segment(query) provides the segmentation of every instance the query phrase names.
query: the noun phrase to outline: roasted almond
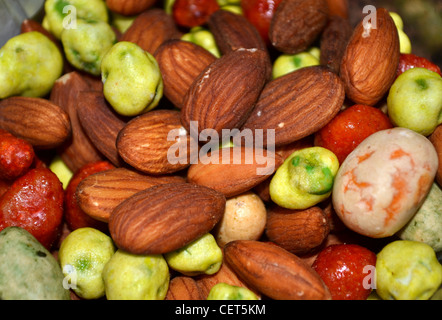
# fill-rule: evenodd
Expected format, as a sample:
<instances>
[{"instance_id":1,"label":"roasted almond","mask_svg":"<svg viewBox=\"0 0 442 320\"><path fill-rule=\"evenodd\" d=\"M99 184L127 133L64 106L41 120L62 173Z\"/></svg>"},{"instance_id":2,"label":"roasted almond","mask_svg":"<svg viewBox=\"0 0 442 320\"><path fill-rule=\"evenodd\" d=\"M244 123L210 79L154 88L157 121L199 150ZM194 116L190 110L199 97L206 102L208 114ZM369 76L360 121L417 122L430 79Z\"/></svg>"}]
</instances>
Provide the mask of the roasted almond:
<instances>
[{"instance_id":1,"label":"roasted almond","mask_svg":"<svg viewBox=\"0 0 442 320\"><path fill-rule=\"evenodd\" d=\"M151 7L155 4L156 0L106 0L106 6L112 11L122 15L130 16L137 15L141 13L145 10Z\"/></svg>"},{"instance_id":2,"label":"roasted almond","mask_svg":"<svg viewBox=\"0 0 442 320\"><path fill-rule=\"evenodd\" d=\"M329 10L329 15L331 16L335 15L347 19L349 18L349 0L327 0L327 2Z\"/></svg>"},{"instance_id":3,"label":"roasted almond","mask_svg":"<svg viewBox=\"0 0 442 320\"><path fill-rule=\"evenodd\" d=\"M340 74L345 86L345 90L347 97L355 103L370 105L374 105L381 100L388 91L395 79L400 55L398 31L394 22L387 10L383 8L376 9L376 20L372 21L363 19L355 28L347 46L341 63Z\"/></svg>"},{"instance_id":4,"label":"roasted almond","mask_svg":"<svg viewBox=\"0 0 442 320\"><path fill-rule=\"evenodd\" d=\"M204 300L203 296L200 290L196 281L192 277L186 276L176 276L170 280L169 285L168 291L166 295L165 300Z\"/></svg>"},{"instance_id":5,"label":"roasted almond","mask_svg":"<svg viewBox=\"0 0 442 320\"><path fill-rule=\"evenodd\" d=\"M137 193L124 201L114 209L109 220L109 229L113 240L118 247L133 254L161 254L178 249L195 240L210 231L221 218L224 212L226 199L221 193L206 187L188 183L174 183L158 185Z\"/></svg>"},{"instance_id":6,"label":"roasted almond","mask_svg":"<svg viewBox=\"0 0 442 320\"><path fill-rule=\"evenodd\" d=\"M184 97L195 79L206 67L216 60L215 56L207 50L200 46L191 42L177 39L164 41L155 52L154 56L158 63L162 75L164 86L163 90L165 97L169 99L175 107L181 109Z\"/></svg>"},{"instance_id":7,"label":"roasted almond","mask_svg":"<svg viewBox=\"0 0 442 320\"><path fill-rule=\"evenodd\" d=\"M263 141L265 146L269 140L268 134L274 134L275 146L277 147L297 141L312 134L327 124L339 111L343 104L345 96L344 87L341 78L325 67L321 66L314 66L300 69L275 79L267 83L260 96L252 113L245 123L242 129L250 129L254 133L258 130L263 130Z\"/></svg>"},{"instance_id":8,"label":"roasted almond","mask_svg":"<svg viewBox=\"0 0 442 320\"><path fill-rule=\"evenodd\" d=\"M180 120L180 112L175 110L154 110L137 117L131 120L122 128L117 137L116 145L119 154L124 161L136 169L145 173L156 175L173 173L186 168L190 165L191 161L190 156L198 153L198 142L193 140L187 132L182 126Z\"/></svg>"},{"instance_id":9,"label":"roasted almond","mask_svg":"<svg viewBox=\"0 0 442 320\"><path fill-rule=\"evenodd\" d=\"M247 147L227 147L215 150L206 155L202 156L197 163L191 165L188 171L187 178L189 182L208 187L223 193L227 197L231 197L245 192L251 189L269 177L282 162L282 158L278 155L270 151L264 149Z\"/></svg>"},{"instance_id":10,"label":"roasted almond","mask_svg":"<svg viewBox=\"0 0 442 320\"><path fill-rule=\"evenodd\" d=\"M26 140L38 149L49 149L58 147L66 141L71 135L71 125L69 115L59 106L48 100L43 98L25 97L14 96L0 101L0 128L10 132L17 137Z\"/></svg>"},{"instance_id":11,"label":"roasted almond","mask_svg":"<svg viewBox=\"0 0 442 320\"><path fill-rule=\"evenodd\" d=\"M87 177L81 181L76 190L76 197L80 208L87 214L97 220L108 222L112 211L122 202L136 193L144 190L156 185L170 183L185 183L184 178L177 176L151 176L143 174L131 169L125 168L116 168L109 170L97 173Z\"/></svg>"},{"instance_id":12,"label":"roasted almond","mask_svg":"<svg viewBox=\"0 0 442 320\"><path fill-rule=\"evenodd\" d=\"M191 121L195 121L198 134L207 129L204 134L216 133L220 137L224 134L223 129L239 128L245 122L253 108L266 81L267 73L266 61L267 55L264 51L257 49L237 49L222 56L207 67L193 82L184 99L181 111L181 120L184 127L190 132Z\"/></svg>"},{"instance_id":13,"label":"roasted almond","mask_svg":"<svg viewBox=\"0 0 442 320\"><path fill-rule=\"evenodd\" d=\"M298 53L309 48L318 37L323 30L328 20L329 11L327 1L325 0L283 0L278 6L271 20L269 31L269 38L273 46L280 51L285 53L292 54Z\"/></svg>"},{"instance_id":14,"label":"roasted almond","mask_svg":"<svg viewBox=\"0 0 442 320\"><path fill-rule=\"evenodd\" d=\"M320 277L312 268L302 261L299 257L272 243L248 240L236 240L230 242L224 247L225 259L234 271L241 279L264 295L272 299L279 300L330 300L332 296Z\"/></svg>"}]
</instances>

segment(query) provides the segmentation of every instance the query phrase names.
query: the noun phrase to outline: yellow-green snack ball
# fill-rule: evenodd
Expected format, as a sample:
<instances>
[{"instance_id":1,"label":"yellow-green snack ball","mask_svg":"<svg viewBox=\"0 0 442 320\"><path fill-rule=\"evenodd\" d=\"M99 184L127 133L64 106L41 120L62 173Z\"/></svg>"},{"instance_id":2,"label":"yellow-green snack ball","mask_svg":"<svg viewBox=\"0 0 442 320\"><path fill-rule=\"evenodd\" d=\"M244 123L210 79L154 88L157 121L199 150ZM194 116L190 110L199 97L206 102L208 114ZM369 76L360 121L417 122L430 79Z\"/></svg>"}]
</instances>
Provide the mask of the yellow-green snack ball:
<instances>
[{"instance_id":1,"label":"yellow-green snack ball","mask_svg":"<svg viewBox=\"0 0 442 320\"><path fill-rule=\"evenodd\" d=\"M259 300L259 298L250 290L246 288L237 286L230 285L226 283L218 283L212 287L208 295L207 300Z\"/></svg>"},{"instance_id":2,"label":"yellow-green snack ball","mask_svg":"<svg viewBox=\"0 0 442 320\"><path fill-rule=\"evenodd\" d=\"M204 48L213 54L214 56L218 57L222 56L218 48L214 37L212 33L207 29L200 26L190 28L190 31L182 36L181 39L187 41L194 43Z\"/></svg>"},{"instance_id":3,"label":"yellow-green snack ball","mask_svg":"<svg viewBox=\"0 0 442 320\"><path fill-rule=\"evenodd\" d=\"M169 285L170 276L167 263L162 255L135 255L118 249L106 265L102 274L105 284L106 298L109 300L163 300L166 296Z\"/></svg>"},{"instance_id":4,"label":"yellow-green snack ball","mask_svg":"<svg viewBox=\"0 0 442 320\"><path fill-rule=\"evenodd\" d=\"M62 32L66 29L74 29L77 27L78 19L108 22L109 17L107 7L104 0L46 0L45 5L45 28L53 34L56 38L61 39Z\"/></svg>"},{"instance_id":5,"label":"yellow-green snack ball","mask_svg":"<svg viewBox=\"0 0 442 320\"><path fill-rule=\"evenodd\" d=\"M127 31L130 27L137 16L126 16L119 14L115 12L111 12L112 22L112 26L114 26L119 32L123 33Z\"/></svg>"},{"instance_id":6,"label":"yellow-green snack ball","mask_svg":"<svg viewBox=\"0 0 442 320\"><path fill-rule=\"evenodd\" d=\"M101 71L101 62L106 52L116 43L116 36L110 25L107 22L78 19L77 24L77 28L64 30L61 35L62 44L68 61L75 67L79 69L94 75L100 75Z\"/></svg>"},{"instance_id":7,"label":"yellow-green snack ball","mask_svg":"<svg viewBox=\"0 0 442 320\"><path fill-rule=\"evenodd\" d=\"M105 292L104 283L102 276L103 268L113 255L115 251L115 247L111 238L100 231L93 228L86 227L77 229L70 233L62 242L58 255L61 267L66 280L77 295L85 299L96 299L104 296Z\"/></svg>"},{"instance_id":8,"label":"yellow-green snack ball","mask_svg":"<svg viewBox=\"0 0 442 320\"><path fill-rule=\"evenodd\" d=\"M101 72L103 84L103 91L107 100L115 110L118 113L125 116L135 116L148 111L156 107L163 95L163 83L162 76L157 61L152 55L133 43L125 41L121 41L112 46L103 58L101 66Z\"/></svg>"},{"instance_id":9,"label":"yellow-green snack ball","mask_svg":"<svg viewBox=\"0 0 442 320\"><path fill-rule=\"evenodd\" d=\"M38 32L34 31L18 35L8 40L0 50L0 100L12 96L44 97L52 88L54 83L61 75L63 68L63 59L59 49L49 38Z\"/></svg>"},{"instance_id":10,"label":"yellow-green snack ball","mask_svg":"<svg viewBox=\"0 0 442 320\"><path fill-rule=\"evenodd\" d=\"M320 147L311 147L298 150L291 154L278 169L275 174L270 183L269 190L271 198L275 203L285 208L294 209L304 209L312 206L324 200L330 196L336 174L339 168L339 163L335 154L327 149Z\"/></svg>"},{"instance_id":11,"label":"yellow-green snack ball","mask_svg":"<svg viewBox=\"0 0 442 320\"><path fill-rule=\"evenodd\" d=\"M377 255L376 270L376 292L383 300L427 300L433 295L442 283L442 266L438 261L434 250L428 245L421 242L405 240L398 240L390 243L383 248Z\"/></svg>"},{"instance_id":12,"label":"yellow-green snack ball","mask_svg":"<svg viewBox=\"0 0 442 320\"><path fill-rule=\"evenodd\" d=\"M62 183L64 190L67 187L73 175L73 172L67 165L60 156L60 155L57 154L52 160L50 164L49 163L49 168L52 172L56 174L59 179Z\"/></svg>"},{"instance_id":13,"label":"yellow-green snack ball","mask_svg":"<svg viewBox=\"0 0 442 320\"><path fill-rule=\"evenodd\" d=\"M304 67L319 65L319 60L316 56L311 53L307 52L302 52L297 54L283 54L276 58L274 62L272 71L272 75L274 79Z\"/></svg>"},{"instance_id":14,"label":"yellow-green snack ball","mask_svg":"<svg viewBox=\"0 0 442 320\"><path fill-rule=\"evenodd\" d=\"M164 254L165 258L169 266L173 269L185 275L192 276L199 274L214 274L220 269L223 257L222 252L215 239L209 232L189 244L177 250Z\"/></svg>"}]
</instances>

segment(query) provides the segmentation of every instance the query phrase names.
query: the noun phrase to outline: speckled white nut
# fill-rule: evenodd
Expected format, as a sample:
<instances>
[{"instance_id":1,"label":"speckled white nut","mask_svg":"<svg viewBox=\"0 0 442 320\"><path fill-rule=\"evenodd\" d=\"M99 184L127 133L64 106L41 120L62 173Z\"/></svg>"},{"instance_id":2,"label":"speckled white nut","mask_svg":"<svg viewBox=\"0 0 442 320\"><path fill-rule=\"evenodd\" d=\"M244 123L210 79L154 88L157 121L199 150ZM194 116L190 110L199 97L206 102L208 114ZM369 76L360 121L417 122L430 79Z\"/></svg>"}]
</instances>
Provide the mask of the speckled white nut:
<instances>
[{"instance_id":1,"label":"speckled white nut","mask_svg":"<svg viewBox=\"0 0 442 320\"><path fill-rule=\"evenodd\" d=\"M433 146L427 138L409 129L397 127L392 129L384 130L373 134L366 139L348 156L341 166L335 179L332 195L334 209L342 221L351 229L363 235L375 238L379 238L391 236L404 226L413 216L427 195L434 180L438 164L437 154Z\"/></svg>"}]
</instances>

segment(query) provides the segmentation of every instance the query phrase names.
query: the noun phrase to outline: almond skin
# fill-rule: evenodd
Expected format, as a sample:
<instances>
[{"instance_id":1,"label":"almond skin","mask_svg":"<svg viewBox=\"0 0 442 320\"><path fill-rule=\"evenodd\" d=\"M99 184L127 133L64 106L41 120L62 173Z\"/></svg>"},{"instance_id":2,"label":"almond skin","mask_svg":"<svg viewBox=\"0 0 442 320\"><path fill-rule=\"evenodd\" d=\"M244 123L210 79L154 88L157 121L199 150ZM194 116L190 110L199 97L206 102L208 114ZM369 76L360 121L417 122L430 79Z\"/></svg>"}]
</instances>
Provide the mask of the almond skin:
<instances>
[{"instance_id":1,"label":"almond skin","mask_svg":"<svg viewBox=\"0 0 442 320\"><path fill-rule=\"evenodd\" d=\"M177 176L151 176L143 174L131 169L125 168L116 168L103 172L99 172L87 177L81 181L76 190L76 198L81 209L87 214L97 220L108 222L112 211L121 203L128 198L136 193L160 184L173 183L185 183L184 178Z\"/></svg>"},{"instance_id":2,"label":"almond skin","mask_svg":"<svg viewBox=\"0 0 442 320\"><path fill-rule=\"evenodd\" d=\"M181 109L184 97L195 79L205 68L217 59L212 53L202 47L191 42L177 39L172 39L164 42L155 52L154 56L158 63L163 79L164 86L163 93L172 103L176 107Z\"/></svg>"},{"instance_id":3,"label":"almond skin","mask_svg":"<svg viewBox=\"0 0 442 320\"><path fill-rule=\"evenodd\" d=\"M344 102L345 95L343 83L339 77L327 68L322 66L314 66L300 69L268 82L262 92L251 115L244 124L243 129L249 129L253 132L259 129L263 129L264 146L268 140L267 134L270 130L274 130L276 147L288 144L309 136L327 124L340 110Z\"/></svg>"},{"instance_id":4,"label":"almond skin","mask_svg":"<svg viewBox=\"0 0 442 320\"><path fill-rule=\"evenodd\" d=\"M69 115L60 107L47 99L30 97L21 97L15 96L0 101L0 128L5 130L11 133L17 137L25 140L32 144L36 149L50 149L58 147L66 141L71 136L71 125Z\"/></svg>"},{"instance_id":5,"label":"almond skin","mask_svg":"<svg viewBox=\"0 0 442 320\"><path fill-rule=\"evenodd\" d=\"M106 0L106 6L112 11L124 15L130 16L139 14L145 10L149 8L155 4L156 0Z\"/></svg>"},{"instance_id":6,"label":"almond skin","mask_svg":"<svg viewBox=\"0 0 442 320\"><path fill-rule=\"evenodd\" d=\"M176 250L182 247L210 231L221 218L224 212L226 199L221 193L206 187L188 183L175 183L158 185L137 193L124 201L114 209L109 220L109 228L111 236L117 246L122 249L134 254L161 254Z\"/></svg>"},{"instance_id":7,"label":"almond skin","mask_svg":"<svg viewBox=\"0 0 442 320\"><path fill-rule=\"evenodd\" d=\"M381 100L388 91L395 79L400 55L398 32L393 20L386 9L380 7L376 12L376 28L364 28L364 19L356 26L350 39L342 60L340 70L340 75L345 85L346 96L356 104L374 105Z\"/></svg>"},{"instance_id":8,"label":"almond skin","mask_svg":"<svg viewBox=\"0 0 442 320\"><path fill-rule=\"evenodd\" d=\"M168 291L166 295L165 300L204 300L203 296L200 290L196 281L192 277L186 276L176 276L170 280L169 285Z\"/></svg>"},{"instance_id":9,"label":"almond skin","mask_svg":"<svg viewBox=\"0 0 442 320\"><path fill-rule=\"evenodd\" d=\"M243 281L255 288L264 295L275 300L331 300L331 294L319 276L314 270L295 255L272 243L248 240L236 240L230 242L224 247L225 259L227 262Z\"/></svg>"}]
</instances>

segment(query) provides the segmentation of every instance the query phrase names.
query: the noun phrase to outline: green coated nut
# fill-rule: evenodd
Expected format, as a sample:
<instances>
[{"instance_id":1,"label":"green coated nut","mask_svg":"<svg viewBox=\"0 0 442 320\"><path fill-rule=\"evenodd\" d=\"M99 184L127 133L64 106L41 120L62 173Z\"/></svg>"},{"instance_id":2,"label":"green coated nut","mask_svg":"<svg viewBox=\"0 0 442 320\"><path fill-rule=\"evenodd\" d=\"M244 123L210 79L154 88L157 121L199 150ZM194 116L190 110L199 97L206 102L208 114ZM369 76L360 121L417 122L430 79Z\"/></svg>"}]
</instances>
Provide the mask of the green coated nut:
<instances>
[{"instance_id":1,"label":"green coated nut","mask_svg":"<svg viewBox=\"0 0 442 320\"><path fill-rule=\"evenodd\" d=\"M169 266L173 269L185 275L192 276L200 274L214 274L220 269L223 259L222 250L221 250L212 234L208 233L188 244L177 250L165 254L164 256Z\"/></svg>"},{"instance_id":2,"label":"green coated nut","mask_svg":"<svg viewBox=\"0 0 442 320\"><path fill-rule=\"evenodd\" d=\"M384 300L425 300L430 299L442 283L442 266L438 261L434 250L427 244L415 241L403 240L397 240L386 245L377 255L376 270L376 293Z\"/></svg>"},{"instance_id":3,"label":"green coated nut","mask_svg":"<svg viewBox=\"0 0 442 320\"><path fill-rule=\"evenodd\" d=\"M69 29L64 30L61 35L61 39L67 60L75 67L79 69L94 75L100 75L101 71L101 64L103 57L108 50L114 45L117 40L114 31L108 23L102 21L98 21L78 19L77 24L77 28Z\"/></svg>"},{"instance_id":4,"label":"green coated nut","mask_svg":"<svg viewBox=\"0 0 442 320\"><path fill-rule=\"evenodd\" d=\"M170 276L167 263L162 255L135 255L118 249L105 266L102 274L105 285L106 298L109 300L163 300L167 293L169 285Z\"/></svg>"},{"instance_id":5,"label":"green coated nut","mask_svg":"<svg viewBox=\"0 0 442 320\"><path fill-rule=\"evenodd\" d=\"M213 54L214 56L219 58L221 55L216 43L215 39L212 33L208 29L199 26L191 28L189 32L184 34L181 38L181 40L188 41L196 44L204 48Z\"/></svg>"},{"instance_id":6,"label":"green coated nut","mask_svg":"<svg viewBox=\"0 0 442 320\"><path fill-rule=\"evenodd\" d=\"M312 206L324 200L330 196L332 189L335 177L339 168L339 163L335 154L327 149L320 147L311 147L298 150L291 154L278 169L271 181L269 189L271 198L274 202L283 207L291 209L304 209Z\"/></svg>"},{"instance_id":7,"label":"green coated nut","mask_svg":"<svg viewBox=\"0 0 442 320\"><path fill-rule=\"evenodd\" d=\"M302 52L297 54L281 54L274 62L272 71L272 75L274 79L304 67L319 65L319 59L313 54L309 52Z\"/></svg>"},{"instance_id":8,"label":"green coated nut","mask_svg":"<svg viewBox=\"0 0 442 320\"><path fill-rule=\"evenodd\" d=\"M239 4L228 4L220 7L221 10L225 10L239 15L243 15L243 11L241 5Z\"/></svg>"},{"instance_id":9,"label":"green coated nut","mask_svg":"<svg viewBox=\"0 0 442 320\"><path fill-rule=\"evenodd\" d=\"M44 27L53 34L56 38L61 39L62 32L66 29L75 29L77 26L78 19L83 19L87 20L108 22L109 18L107 6L103 0L46 0L45 5Z\"/></svg>"},{"instance_id":10,"label":"green coated nut","mask_svg":"<svg viewBox=\"0 0 442 320\"><path fill-rule=\"evenodd\" d=\"M0 100L12 96L19 96L42 97L49 93L52 88L54 83L60 76L63 70L63 58L58 48L49 38L38 32L34 31L18 35L8 40L0 50Z\"/></svg>"},{"instance_id":11,"label":"green coated nut","mask_svg":"<svg viewBox=\"0 0 442 320\"><path fill-rule=\"evenodd\" d=\"M75 292L79 296L85 299L96 299L104 296L105 290L102 274L103 268L111 258L115 252L115 247L111 238L100 231L93 228L86 227L77 229L70 233L62 242L59 251L58 258L64 275L70 286Z\"/></svg>"},{"instance_id":12,"label":"green coated nut","mask_svg":"<svg viewBox=\"0 0 442 320\"><path fill-rule=\"evenodd\" d=\"M250 290L244 287L235 286L224 283L218 283L212 287L208 295L207 300L259 300L259 298Z\"/></svg>"},{"instance_id":13,"label":"green coated nut","mask_svg":"<svg viewBox=\"0 0 442 320\"><path fill-rule=\"evenodd\" d=\"M127 16L119 14L115 12L111 12L112 24L119 32L124 33L128 30L133 23L137 16Z\"/></svg>"},{"instance_id":14,"label":"green coated nut","mask_svg":"<svg viewBox=\"0 0 442 320\"><path fill-rule=\"evenodd\" d=\"M101 70L104 96L114 109L118 113L124 116L135 116L148 111L156 107L163 95L163 81L159 66L156 60L152 55L133 43L125 41L120 41L110 48L102 59Z\"/></svg>"}]
</instances>

